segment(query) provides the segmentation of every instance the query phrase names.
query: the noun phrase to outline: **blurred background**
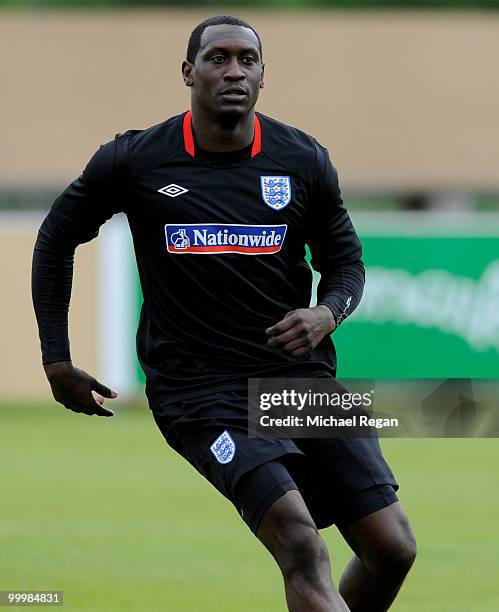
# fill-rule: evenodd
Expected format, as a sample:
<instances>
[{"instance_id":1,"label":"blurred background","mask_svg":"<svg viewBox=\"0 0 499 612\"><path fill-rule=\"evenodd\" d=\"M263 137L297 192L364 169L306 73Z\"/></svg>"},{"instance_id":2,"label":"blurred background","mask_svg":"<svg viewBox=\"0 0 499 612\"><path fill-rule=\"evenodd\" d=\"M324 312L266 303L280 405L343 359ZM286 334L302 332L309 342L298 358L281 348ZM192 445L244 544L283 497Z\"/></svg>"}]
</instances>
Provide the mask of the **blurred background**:
<instances>
[{"instance_id":1,"label":"blurred background","mask_svg":"<svg viewBox=\"0 0 499 612\"><path fill-rule=\"evenodd\" d=\"M53 402L43 373L30 293L30 265L36 231L55 197L81 170L99 145L128 129L143 129L189 108L189 96L179 73L189 34L200 21L214 14L235 14L250 22L262 37L267 80L257 110L310 133L326 146L339 173L344 199L363 243L368 280L362 305L335 334L340 377L415 378L495 378L499 371L499 18L499 1L380 2L375 0L256 0L237 3L139 1L0 0L0 61L2 144L0 151L0 233L1 299L0 409L5 500L0 528L7 553L0 561L0 589L66 589L66 607L93 610L284 610L278 573L227 503L165 446L148 413L143 396L143 377L135 357L134 336L141 297L126 220L117 216L102 228L99 240L78 248L70 320L73 362L120 392L116 418L103 421L67 413ZM495 440L385 440L384 449L402 484L401 494L420 540L420 558L394 610L490 612L498 607L497 562L491 543L499 536L496 518L499 494L491 485L499 455ZM327 534L336 577L349 552L335 534Z\"/></svg>"}]
</instances>

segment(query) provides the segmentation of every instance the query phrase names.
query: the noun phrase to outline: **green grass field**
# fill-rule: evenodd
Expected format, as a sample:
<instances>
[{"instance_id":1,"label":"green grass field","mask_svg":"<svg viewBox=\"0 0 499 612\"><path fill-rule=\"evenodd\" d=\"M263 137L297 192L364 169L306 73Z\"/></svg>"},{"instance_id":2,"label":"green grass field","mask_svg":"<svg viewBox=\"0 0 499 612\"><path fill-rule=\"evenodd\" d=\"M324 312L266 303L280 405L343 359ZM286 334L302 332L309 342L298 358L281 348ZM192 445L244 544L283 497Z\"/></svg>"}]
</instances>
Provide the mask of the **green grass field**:
<instances>
[{"instance_id":1,"label":"green grass field","mask_svg":"<svg viewBox=\"0 0 499 612\"><path fill-rule=\"evenodd\" d=\"M64 610L140 611L155 610L182 612L276 612L285 610L280 574L271 558L237 516L233 507L165 444L146 408L133 410L118 407L115 418L103 419L73 414L56 405L4 405L0 405L1 445L0 590L64 590ZM499 609L498 557L499 527L499 492L498 485L499 445L497 440L401 440L384 440L383 449L402 486L400 496L410 516L419 544L419 558L393 609L400 612L492 612ZM323 533L328 543L336 580L349 556L348 549L333 529Z\"/></svg>"}]
</instances>

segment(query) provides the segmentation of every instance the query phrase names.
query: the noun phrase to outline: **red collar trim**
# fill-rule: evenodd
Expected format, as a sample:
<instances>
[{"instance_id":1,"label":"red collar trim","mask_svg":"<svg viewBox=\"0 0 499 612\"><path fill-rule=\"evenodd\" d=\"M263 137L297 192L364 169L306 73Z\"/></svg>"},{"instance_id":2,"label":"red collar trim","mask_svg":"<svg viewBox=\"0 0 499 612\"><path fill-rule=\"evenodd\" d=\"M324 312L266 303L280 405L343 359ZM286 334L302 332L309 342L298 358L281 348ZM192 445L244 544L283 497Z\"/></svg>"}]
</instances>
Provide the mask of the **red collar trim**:
<instances>
[{"instance_id":1,"label":"red collar trim","mask_svg":"<svg viewBox=\"0 0 499 612\"><path fill-rule=\"evenodd\" d=\"M186 152L194 158L195 148L191 120L192 113L191 109L185 113L183 121L183 129L184 145Z\"/></svg>"},{"instance_id":2,"label":"red collar trim","mask_svg":"<svg viewBox=\"0 0 499 612\"><path fill-rule=\"evenodd\" d=\"M190 110L185 113L183 120L183 129L184 147L186 152L193 157L195 156L195 150L194 139L192 129L192 111ZM261 124L258 116L255 112L254 133L253 145L251 152L251 159L261 152L262 145Z\"/></svg>"},{"instance_id":3,"label":"red collar trim","mask_svg":"<svg viewBox=\"0 0 499 612\"><path fill-rule=\"evenodd\" d=\"M261 144L262 140L261 133L261 126L259 118L255 112L254 131L254 135L253 144L251 152L251 158L255 157L255 156L261 152Z\"/></svg>"}]
</instances>

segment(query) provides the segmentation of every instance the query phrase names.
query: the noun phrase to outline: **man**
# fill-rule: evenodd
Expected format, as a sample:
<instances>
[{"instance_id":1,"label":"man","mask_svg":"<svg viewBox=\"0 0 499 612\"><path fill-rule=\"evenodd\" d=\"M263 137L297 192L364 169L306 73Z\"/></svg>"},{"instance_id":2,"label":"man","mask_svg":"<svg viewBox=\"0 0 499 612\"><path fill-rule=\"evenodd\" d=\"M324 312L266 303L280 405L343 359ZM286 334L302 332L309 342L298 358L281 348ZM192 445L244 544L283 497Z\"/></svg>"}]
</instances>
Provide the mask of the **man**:
<instances>
[{"instance_id":1,"label":"man","mask_svg":"<svg viewBox=\"0 0 499 612\"><path fill-rule=\"evenodd\" d=\"M146 375L146 392L155 420L169 443L235 505L244 520L275 558L283 574L289 611L387 611L415 557L414 541L406 518L394 491L399 487L383 458L376 439L322 440L247 438L247 377L334 377L335 355L329 334L356 308L365 283L360 244L340 197L337 175L325 150L312 137L253 111L265 76L260 38L250 25L233 17L214 17L200 24L191 35L182 71L185 84L191 88L191 110L147 130L126 132L100 148L80 177L57 199L39 231L34 255L33 296L41 338L44 367L56 400L75 412L112 416L103 399L118 395L71 363L66 325L75 246L96 236L100 225L119 210L128 214L144 297L137 338L138 355ZM327 550L317 530L335 523L355 553L336 590L332 583ZM310 271L304 260L306 242L310 245L313 266L321 272L317 306L310 309Z\"/></svg>"}]
</instances>

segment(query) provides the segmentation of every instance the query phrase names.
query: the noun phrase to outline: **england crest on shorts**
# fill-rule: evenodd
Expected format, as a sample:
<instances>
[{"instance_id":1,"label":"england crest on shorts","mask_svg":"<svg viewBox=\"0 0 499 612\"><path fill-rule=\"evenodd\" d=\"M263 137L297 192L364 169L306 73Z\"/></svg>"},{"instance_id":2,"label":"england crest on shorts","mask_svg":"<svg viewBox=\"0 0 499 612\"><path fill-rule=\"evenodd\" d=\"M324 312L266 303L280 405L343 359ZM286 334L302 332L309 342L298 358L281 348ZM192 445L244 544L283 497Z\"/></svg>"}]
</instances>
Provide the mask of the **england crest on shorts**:
<instances>
[{"instance_id":1,"label":"england crest on shorts","mask_svg":"<svg viewBox=\"0 0 499 612\"><path fill-rule=\"evenodd\" d=\"M289 176L260 176L263 201L271 208L275 210L279 210L287 206L291 199L291 182Z\"/></svg>"},{"instance_id":2,"label":"england crest on shorts","mask_svg":"<svg viewBox=\"0 0 499 612\"><path fill-rule=\"evenodd\" d=\"M211 451L219 463L224 464L231 462L235 455L236 449L235 443L230 435L226 429L213 443L210 447Z\"/></svg>"}]
</instances>

